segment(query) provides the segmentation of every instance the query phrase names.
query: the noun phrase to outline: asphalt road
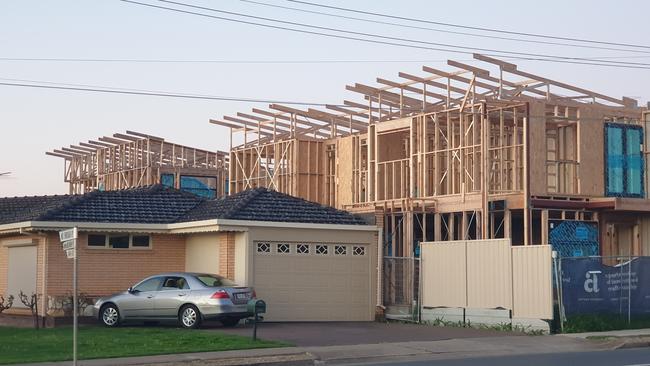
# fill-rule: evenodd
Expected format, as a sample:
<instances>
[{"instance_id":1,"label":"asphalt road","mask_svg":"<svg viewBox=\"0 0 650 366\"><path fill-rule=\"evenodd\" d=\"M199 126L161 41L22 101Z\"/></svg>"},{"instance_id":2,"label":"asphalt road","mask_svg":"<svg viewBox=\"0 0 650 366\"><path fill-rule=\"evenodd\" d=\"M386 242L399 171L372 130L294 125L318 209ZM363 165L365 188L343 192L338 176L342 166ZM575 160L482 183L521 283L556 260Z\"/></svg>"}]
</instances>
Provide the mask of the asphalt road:
<instances>
[{"instance_id":1,"label":"asphalt road","mask_svg":"<svg viewBox=\"0 0 650 366\"><path fill-rule=\"evenodd\" d=\"M507 356L499 356L476 358L468 358L456 359L408 361L367 363L363 365L402 366L445 365L446 366L474 366L478 365L485 366L575 366L585 365L592 366L650 366L650 348L639 348L637 349L625 349L609 351L576 352L568 353L542 354Z\"/></svg>"}]
</instances>

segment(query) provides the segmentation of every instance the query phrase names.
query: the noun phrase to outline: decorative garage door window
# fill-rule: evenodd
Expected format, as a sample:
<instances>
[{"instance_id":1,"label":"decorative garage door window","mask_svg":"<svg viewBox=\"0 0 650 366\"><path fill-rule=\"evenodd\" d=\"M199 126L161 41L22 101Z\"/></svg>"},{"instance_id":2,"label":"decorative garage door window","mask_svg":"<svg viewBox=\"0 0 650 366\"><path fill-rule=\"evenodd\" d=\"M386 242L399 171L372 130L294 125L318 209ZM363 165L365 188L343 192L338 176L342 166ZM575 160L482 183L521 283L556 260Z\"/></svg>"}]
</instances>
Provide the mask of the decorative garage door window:
<instances>
[{"instance_id":1,"label":"decorative garage door window","mask_svg":"<svg viewBox=\"0 0 650 366\"><path fill-rule=\"evenodd\" d=\"M296 251L297 254L309 254L310 252L310 248L309 244L297 244Z\"/></svg>"},{"instance_id":2,"label":"decorative garage door window","mask_svg":"<svg viewBox=\"0 0 650 366\"><path fill-rule=\"evenodd\" d=\"M309 255L314 256L353 256L358 257L367 255L366 245L340 244L316 243L301 243L279 242L255 242L255 246L257 254L269 255L296 255L305 256Z\"/></svg>"},{"instance_id":3,"label":"decorative garage door window","mask_svg":"<svg viewBox=\"0 0 650 366\"><path fill-rule=\"evenodd\" d=\"M335 245L335 247L334 251L335 255L346 255L347 251L347 247L344 245Z\"/></svg>"},{"instance_id":4,"label":"decorative garage door window","mask_svg":"<svg viewBox=\"0 0 650 366\"><path fill-rule=\"evenodd\" d=\"M260 253L269 253L271 252L270 248L271 249L270 243L262 242L258 243L257 244L257 252Z\"/></svg>"},{"instance_id":5,"label":"decorative garage door window","mask_svg":"<svg viewBox=\"0 0 650 366\"><path fill-rule=\"evenodd\" d=\"M284 243L279 243L277 244L276 245L276 250L278 254L288 254L291 252L290 248L290 244Z\"/></svg>"}]
</instances>

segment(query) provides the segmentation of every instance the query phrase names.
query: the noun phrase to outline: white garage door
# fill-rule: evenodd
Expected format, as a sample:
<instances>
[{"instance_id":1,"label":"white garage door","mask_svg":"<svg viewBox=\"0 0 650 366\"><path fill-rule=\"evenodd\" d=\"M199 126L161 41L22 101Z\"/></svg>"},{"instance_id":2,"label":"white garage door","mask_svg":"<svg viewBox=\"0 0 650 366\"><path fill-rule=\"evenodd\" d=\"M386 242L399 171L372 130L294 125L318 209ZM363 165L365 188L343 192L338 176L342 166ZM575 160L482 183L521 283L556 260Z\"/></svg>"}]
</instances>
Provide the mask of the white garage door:
<instances>
[{"instance_id":1,"label":"white garage door","mask_svg":"<svg viewBox=\"0 0 650 366\"><path fill-rule=\"evenodd\" d=\"M371 264L369 248L364 245L340 244L256 242L254 253L254 284L259 298L264 299L267 303L267 312L265 319L271 321L363 321L372 320Z\"/></svg>"},{"instance_id":2,"label":"white garage door","mask_svg":"<svg viewBox=\"0 0 650 366\"><path fill-rule=\"evenodd\" d=\"M19 247L9 247L8 252L8 287L7 291L8 295L13 295L15 299L14 304L15 307L25 307L18 299L18 296L21 291L28 296L36 292L37 278L37 246L21 246Z\"/></svg>"}]
</instances>

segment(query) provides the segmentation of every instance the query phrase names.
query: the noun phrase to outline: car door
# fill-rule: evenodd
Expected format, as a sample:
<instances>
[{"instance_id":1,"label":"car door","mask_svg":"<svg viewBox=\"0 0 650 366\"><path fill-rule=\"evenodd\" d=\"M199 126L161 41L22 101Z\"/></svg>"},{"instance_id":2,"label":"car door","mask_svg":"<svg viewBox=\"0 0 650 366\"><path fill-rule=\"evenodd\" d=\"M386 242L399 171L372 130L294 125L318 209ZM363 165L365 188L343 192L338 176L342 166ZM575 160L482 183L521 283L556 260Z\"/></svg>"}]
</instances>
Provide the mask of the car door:
<instances>
[{"instance_id":1,"label":"car door","mask_svg":"<svg viewBox=\"0 0 650 366\"><path fill-rule=\"evenodd\" d=\"M132 288L130 292L126 293L120 300L118 306L124 318L148 318L154 316L154 301L164 277L152 277L141 282Z\"/></svg>"},{"instance_id":2,"label":"car door","mask_svg":"<svg viewBox=\"0 0 650 366\"><path fill-rule=\"evenodd\" d=\"M190 294L190 289L187 280L181 276L166 276L163 281L160 289L155 298L155 312L156 316L168 318L173 318L177 317L180 306L185 303Z\"/></svg>"}]
</instances>

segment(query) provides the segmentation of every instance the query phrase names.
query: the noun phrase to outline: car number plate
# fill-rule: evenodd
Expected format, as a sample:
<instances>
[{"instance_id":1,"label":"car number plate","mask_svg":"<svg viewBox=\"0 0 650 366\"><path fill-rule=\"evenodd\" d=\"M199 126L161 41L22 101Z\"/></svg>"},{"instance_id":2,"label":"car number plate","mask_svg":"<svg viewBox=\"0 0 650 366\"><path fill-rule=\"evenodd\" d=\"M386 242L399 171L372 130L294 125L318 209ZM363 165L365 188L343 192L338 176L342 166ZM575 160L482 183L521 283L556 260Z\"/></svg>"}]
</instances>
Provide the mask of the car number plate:
<instances>
[{"instance_id":1,"label":"car number plate","mask_svg":"<svg viewBox=\"0 0 650 366\"><path fill-rule=\"evenodd\" d=\"M250 295L247 293L238 293L234 294L235 299L241 300L248 299L249 299Z\"/></svg>"}]
</instances>

